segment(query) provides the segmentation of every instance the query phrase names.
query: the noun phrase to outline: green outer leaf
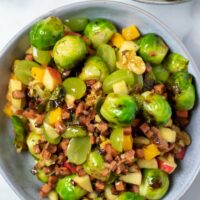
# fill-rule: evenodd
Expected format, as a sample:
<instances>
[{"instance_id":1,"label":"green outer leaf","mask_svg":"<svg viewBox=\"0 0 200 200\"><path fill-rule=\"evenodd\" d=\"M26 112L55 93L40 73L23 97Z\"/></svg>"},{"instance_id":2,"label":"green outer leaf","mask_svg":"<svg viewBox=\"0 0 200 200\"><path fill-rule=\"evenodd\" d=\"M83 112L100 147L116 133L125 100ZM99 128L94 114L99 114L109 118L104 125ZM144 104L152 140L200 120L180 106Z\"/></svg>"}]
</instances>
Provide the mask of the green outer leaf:
<instances>
[{"instance_id":1,"label":"green outer leaf","mask_svg":"<svg viewBox=\"0 0 200 200\"><path fill-rule=\"evenodd\" d=\"M107 93L113 92L113 86L114 84L119 82L121 81L125 81L129 89L133 87L134 85L134 76L132 72L128 70L122 69L120 70L118 70L112 73L108 76L105 79L103 83L103 89L104 93L109 94Z\"/></svg>"},{"instance_id":2,"label":"green outer leaf","mask_svg":"<svg viewBox=\"0 0 200 200\"><path fill-rule=\"evenodd\" d=\"M46 123L43 124L44 128L44 134L45 138L49 143L54 144L58 144L60 142L61 138L61 136L57 133L53 127Z\"/></svg>"},{"instance_id":3,"label":"green outer leaf","mask_svg":"<svg viewBox=\"0 0 200 200\"><path fill-rule=\"evenodd\" d=\"M36 63L32 61L26 60L15 60L14 65L14 74L15 74L17 79L21 81L23 84L28 85L31 80L33 79L31 73L32 67L39 67L41 66Z\"/></svg>"},{"instance_id":4,"label":"green outer leaf","mask_svg":"<svg viewBox=\"0 0 200 200\"><path fill-rule=\"evenodd\" d=\"M86 137L79 137L73 138L71 139L67 149L67 154L69 162L79 165L84 163L86 160L89 154L91 149L90 139L87 135Z\"/></svg>"},{"instance_id":5,"label":"green outer leaf","mask_svg":"<svg viewBox=\"0 0 200 200\"><path fill-rule=\"evenodd\" d=\"M112 145L114 149L115 149L119 152L122 152L123 151L123 147L124 137L123 128L119 127L116 128L111 132L110 139Z\"/></svg>"},{"instance_id":6,"label":"green outer leaf","mask_svg":"<svg viewBox=\"0 0 200 200\"><path fill-rule=\"evenodd\" d=\"M15 115L14 114L11 118L12 125L14 130L15 136L14 142L17 150L18 151L20 152L23 148L24 150L26 139L25 125L22 120L22 119Z\"/></svg>"},{"instance_id":7,"label":"green outer leaf","mask_svg":"<svg viewBox=\"0 0 200 200\"><path fill-rule=\"evenodd\" d=\"M144 200L146 199L138 194L131 192L123 192L123 194L122 192L116 200Z\"/></svg>"},{"instance_id":8,"label":"green outer leaf","mask_svg":"<svg viewBox=\"0 0 200 200\"><path fill-rule=\"evenodd\" d=\"M169 77L169 73L166 69L166 68L161 65L154 65L152 69L153 73L155 76L156 82L159 83L163 83L167 81Z\"/></svg>"},{"instance_id":9,"label":"green outer leaf","mask_svg":"<svg viewBox=\"0 0 200 200\"><path fill-rule=\"evenodd\" d=\"M97 55L101 57L102 58L109 68L110 72L113 72L115 70L116 66L116 56L115 51L110 45L106 44L103 44L99 45L99 46L97 50Z\"/></svg>"},{"instance_id":10,"label":"green outer leaf","mask_svg":"<svg viewBox=\"0 0 200 200\"><path fill-rule=\"evenodd\" d=\"M87 135L87 131L82 127L78 126L68 126L65 132L65 133L62 134L62 137L65 138L69 138L82 137Z\"/></svg>"}]
</instances>

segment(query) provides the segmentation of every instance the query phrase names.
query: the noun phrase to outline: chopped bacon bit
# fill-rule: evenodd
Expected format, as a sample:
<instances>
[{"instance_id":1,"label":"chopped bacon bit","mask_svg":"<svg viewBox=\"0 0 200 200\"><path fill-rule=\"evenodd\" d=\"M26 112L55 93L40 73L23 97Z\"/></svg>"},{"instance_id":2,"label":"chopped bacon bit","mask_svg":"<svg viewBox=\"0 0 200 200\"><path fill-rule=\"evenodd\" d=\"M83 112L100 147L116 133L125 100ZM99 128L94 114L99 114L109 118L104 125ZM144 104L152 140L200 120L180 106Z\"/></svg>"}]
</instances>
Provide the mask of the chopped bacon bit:
<instances>
[{"instance_id":1,"label":"chopped bacon bit","mask_svg":"<svg viewBox=\"0 0 200 200\"><path fill-rule=\"evenodd\" d=\"M89 46L87 46L88 54L91 55L95 55L96 53L96 51Z\"/></svg>"},{"instance_id":2,"label":"chopped bacon bit","mask_svg":"<svg viewBox=\"0 0 200 200\"><path fill-rule=\"evenodd\" d=\"M76 109L75 114L76 117L79 117L81 113L85 110L86 106L85 108L85 103L83 101L79 103Z\"/></svg>"},{"instance_id":3,"label":"chopped bacon bit","mask_svg":"<svg viewBox=\"0 0 200 200\"><path fill-rule=\"evenodd\" d=\"M135 153L136 158L143 158L144 156L144 154L143 149L137 149L136 148Z\"/></svg>"},{"instance_id":4,"label":"chopped bacon bit","mask_svg":"<svg viewBox=\"0 0 200 200\"><path fill-rule=\"evenodd\" d=\"M100 123L96 124L97 129L101 132L101 134L105 133L108 129L109 127L107 123L102 121Z\"/></svg>"},{"instance_id":5,"label":"chopped bacon bit","mask_svg":"<svg viewBox=\"0 0 200 200\"><path fill-rule=\"evenodd\" d=\"M132 163L135 157L134 154L135 156L135 151L133 150L128 150L130 151L126 151L123 155L122 153L120 157L124 160L125 163Z\"/></svg>"},{"instance_id":6,"label":"chopped bacon bit","mask_svg":"<svg viewBox=\"0 0 200 200\"><path fill-rule=\"evenodd\" d=\"M144 123L139 127L140 129L143 133L147 133L150 129L149 125L146 123Z\"/></svg>"},{"instance_id":7,"label":"chopped bacon bit","mask_svg":"<svg viewBox=\"0 0 200 200\"><path fill-rule=\"evenodd\" d=\"M64 153L61 152L58 157L57 160L57 164L61 164L60 165L64 163L66 160L66 155L65 157Z\"/></svg>"},{"instance_id":8,"label":"chopped bacon bit","mask_svg":"<svg viewBox=\"0 0 200 200\"><path fill-rule=\"evenodd\" d=\"M54 153L56 153L57 149L57 145L49 144L47 148L48 151L53 154Z\"/></svg>"},{"instance_id":9,"label":"chopped bacon bit","mask_svg":"<svg viewBox=\"0 0 200 200\"><path fill-rule=\"evenodd\" d=\"M72 173L76 173L77 172L76 168L77 167L72 164L67 162L65 162L63 166L69 169Z\"/></svg>"},{"instance_id":10,"label":"chopped bacon bit","mask_svg":"<svg viewBox=\"0 0 200 200\"><path fill-rule=\"evenodd\" d=\"M57 175L66 176L71 174L71 171L66 167L62 167L64 166L58 167L56 164L55 169L55 174Z\"/></svg>"},{"instance_id":11,"label":"chopped bacon bit","mask_svg":"<svg viewBox=\"0 0 200 200\"><path fill-rule=\"evenodd\" d=\"M33 146L33 150L35 154L37 154L41 153L40 145L38 144L37 144Z\"/></svg>"},{"instance_id":12,"label":"chopped bacon bit","mask_svg":"<svg viewBox=\"0 0 200 200\"><path fill-rule=\"evenodd\" d=\"M87 127L88 132L93 133L95 129L95 128L94 124L88 124Z\"/></svg>"},{"instance_id":13,"label":"chopped bacon bit","mask_svg":"<svg viewBox=\"0 0 200 200\"><path fill-rule=\"evenodd\" d=\"M156 56L156 52L151 52L150 51L149 56Z\"/></svg>"},{"instance_id":14,"label":"chopped bacon bit","mask_svg":"<svg viewBox=\"0 0 200 200\"><path fill-rule=\"evenodd\" d=\"M187 110L178 110L180 111L176 111L176 113L177 117L184 118L188 118L189 114Z\"/></svg>"},{"instance_id":15,"label":"chopped bacon bit","mask_svg":"<svg viewBox=\"0 0 200 200\"><path fill-rule=\"evenodd\" d=\"M95 188L99 191L103 191L105 187L105 183L101 182L102 181L97 181L95 184Z\"/></svg>"},{"instance_id":16,"label":"chopped bacon bit","mask_svg":"<svg viewBox=\"0 0 200 200\"><path fill-rule=\"evenodd\" d=\"M124 135L131 135L132 131L132 127L130 125L129 127L125 127L123 130Z\"/></svg>"},{"instance_id":17,"label":"chopped bacon bit","mask_svg":"<svg viewBox=\"0 0 200 200\"><path fill-rule=\"evenodd\" d=\"M121 175L119 174L126 173L128 172L128 170L125 166L125 164L121 163L119 164L118 164L115 172L117 173L115 174Z\"/></svg>"},{"instance_id":18,"label":"chopped bacon bit","mask_svg":"<svg viewBox=\"0 0 200 200\"><path fill-rule=\"evenodd\" d=\"M101 175L105 177L106 176L110 173L110 170L109 169L105 169L101 171Z\"/></svg>"},{"instance_id":19,"label":"chopped bacon bit","mask_svg":"<svg viewBox=\"0 0 200 200\"><path fill-rule=\"evenodd\" d=\"M187 126L189 123L189 119L185 118L178 118L178 120L181 126Z\"/></svg>"},{"instance_id":20,"label":"chopped bacon bit","mask_svg":"<svg viewBox=\"0 0 200 200\"><path fill-rule=\"evenodd\" d=\"M45 148L42 152L42 156L45 160L49 160L50 159L52 154L47 150Z\"/></svg>"},{"instance_id":21,"label":"chopped bacon bit","mask_svg":"<svg viewBox=\"0 0 200 200\"><path fill-rule=\"evenodd\" d=\"M132 126L134 127L138 127L141 121L142 120L137 118L133 120L135 121L132 122Z\"/></svg>"},{"instance_id":22,"label":"chopped bacon bit","mask_svg":"<svg viewBox=\"0 0 200 200\"><path fill-rule=\"evenodd\" d=\"M44 119L45 115L43 114L37 114L36 121L35 122L36 126L39 126L43 124Z\"/></svg>"},{"instance_id":23,"label":"chopped bacon bit","mask_svg":"<svg viewBox=\"0 0 200 200\"><path fill-rule=\"evenodd\" d=\"M48 183L50 186L54 187L58 179L58 177L56 176L49 176Z\"/></svg>"},{"instance_id":24,"label":"chopped bacon bit","mask_svg":"<svg viewBox=\"0 0 200 200\"><path fill-rule=\"evenodd\" d=\"M22 99L26 97L25 92L22 90L16 90L12 92L12 97L15 99Z\"/></svg>"},{"instance_id":25,"label":"chopped bacon bit","mask_svg":"<svg viewBox=\"0 0 200 200\"><path fill-rule=\"evenodd\" d=\"M112 144L106 144L105 147L105 149L104 149L106 153L110 154L114 157L116 157L118 154L116 150L110 145Z\"/></svg>"},{"instance_id":26,"label":"chopped bacon bit","mask_svg":"<svg viewBox=\"0 0 200 200\"><path fill-rule=\"evenodd\" d=\"M86 83L86 85L90 87L97 82L96 81L95 79L90 79L92 80L87 80Z\"/></svg>"},{"instance_id":27,"label":"chopped bacon bit","mask_svg":"<svg viewBox=\"0 0 200 200\"><path fill-rule=\"evenodd\" d=\"M68 144L69 144L69 140L67 139L63 139L61 143L60 144L61 147L63 151L67 150Z\"/></svg>"},{"instance_id":28,"label":"chopped bacon bit","mask_svg":"<svg viewBox=\"0 0 200 200\"><path fill-rule=\"evenodd\" d=\"M56 122L55 125L55 129L57 133L61 134L66 130L66 126L65 126L64 122L60 121L58 122Z\"/></svg>"},{"instance_id":29,"label":"chopped bacon bit","mask_svg":"<svg viewBox=\"0 0 200 200\"><path fill-rule=\"evenodd\" d=\"M94 135L90 135L90 144L92 144L92 145L96 143L96 137Z\"/></svg>"},{"instance_id":30,"label":"chopped bacon bit","mask_svg":"<svg viewBox=\"0 0 200 200\"><path fill-rule=\"evenodd\" d=\"M139 193L139 186L137 185L130 185L130 191L134 193Z\"/></svg>"},{"instance_id":31,"label":"chopped bacon bit","mask_svg":"<svg viewBox=\"0 0 200 200\"><path fill-rule=\"evenodd\" d=\"M107 153L104 157L105 161L110 162L114 159L113 158L112 155Z\"/></svg>"},{"instance_id":32,"label":"chopped bacon bit","mask_svg":"<svg viewBox=\"0 0 200 200\"><path fill-rule=\"evenodd\" d=\"M77 173L79 176L83 176L87 174L86 173L83 168L82 166L77 166L76 169Z\"/></svg>"},{"instance_id":33,"label":"chopped bacon bit","mask_svg":"<svg viewBox=\"0 0 200 200\"><path fill-rule=\"evenodd\" d=\"M27 60L32 61L33 59L33 55L32 54L28 54L25 56L25 60Z\"/></svg>"},{"instance_id":34,"label":"chopped bacon bit","mask_svg":"<svg viewBox=\"0 0 200 200\"><path fill-rule=\"evenodd\" d=\"M70 112L68 110L64 109L62 111L62 119L64 120L68 120L70 117Z\"/></svg>"},{"instance_id":35,"label":"chopped bacon bit","mask_svg":"<svg viewBox=\"0 0 200 200\"><path fill-rule=\"evenodd\" d=\"M125 189L125 183L121 181L119 181L115 183L115 187L117 191L124 191Z\"/></svg>"},{"instance_id":36,"label":"chopped bacon bit","mask_svg":"<svg viewBox=\"0 0 200 200\"><path fill-rule=\"evenodd\" d=\"M34 119L36 116L36 112L34 110L30 109L26 109L23 113L23 116L29 119L30 117L30 119Z\"/></svg>"},{"instance_id":37,"label":"chopped bacon bit","mask_svg":"<svg viewBox=\"0 0 200 200\"><path fill-rule=\"evenodd\" d=\"M40 188L39 192L39 196L42 198L43 198L47 197L48 193L52 190L51 186L49 184L45 184Z\"/></svg>"},{"instance_id":38,"label":"chopped bacon bit","mask_svg":"<svg viewBox=\"0 0 200 200\"><path fill-rule=\"evenodd\" d=\"M165 91L165 85L163 84L157 84L159 85L155 85L154 88L155 93L162 95Z\"/></svg>"},{"instance_id":39,"label":"chopped bacon bit","mask_svg":"<svg viewBox=\"0 0 200 200\"><path fill-rule=\"evenodd\" d=\"M133 165L129 167L129 172L133 172L131 173L138 172L140 170L138 165L137 164L133 164Z\"/></svg>"}]
</instances>

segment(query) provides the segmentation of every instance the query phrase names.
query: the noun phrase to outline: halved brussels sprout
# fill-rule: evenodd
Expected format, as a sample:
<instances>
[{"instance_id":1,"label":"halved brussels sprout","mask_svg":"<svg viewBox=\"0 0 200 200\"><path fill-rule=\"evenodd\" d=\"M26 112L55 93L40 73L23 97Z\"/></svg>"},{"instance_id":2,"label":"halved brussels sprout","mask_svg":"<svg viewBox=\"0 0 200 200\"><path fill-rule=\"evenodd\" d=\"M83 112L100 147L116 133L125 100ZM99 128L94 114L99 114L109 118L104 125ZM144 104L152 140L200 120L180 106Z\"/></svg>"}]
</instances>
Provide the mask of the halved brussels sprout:
<instances>
[{"instance_id":1,"label":"halved brussels sprout","mask_svg":"<svg viewBox=\"0 0 200 200\"><path fill-rule=\"evenodd\" d=\"M102 176L102 171L105 170L105 164L102 156L98 151L94 151L90 153L88 159L84 165L83 165L85 172L93 177L102 181L104 181L108 180L110 174L109 172L107 176Z\"/></svg>"},{"instance_id":2,"label":"halved brussels sprout","mask_svg":"<svg viewBox=\"0 0 200 200\"><path fill-rule=\"evenodd\" d=\"M57 41L53 49L53 57L56 64L60 70L69 69L70 69L76 66L76 64L83 60L85 58L87 51L86 45L81 37L73 35L68 35Z\"/></svg>"},{"instance_id":3,"label":"halved brussels sprout","mask_svg":"<svg viewBox=\"0 0 200 200\"><path fill-rule=\"evenodd\" d=\"M154 65L152 69L153 73L155 77L155 81L158 83L163 83L167 81L169 77L169 73L163 65Z\"/></svg>"},{"instance_id":4,"label":"halved brussels sprout","mask_svg":"<svg viewBox=\"0 0 200 200\"><path fill-rule=\"evenodd\" d=\"M140 48L139 49L139 54L144 60L144 61L148 62L152 64L160 64L164 59L169 49L167 45L165 43L162 38L158 36L153 33L150 33L145 35L140 39L139 39L138 43Z\"/></svg>"},{"instance_id":5,"label":"halved brussels sprout","mask_svg":"<svg viewBox=\"0 0 200 200\"><path fill-rule=\"evenodd\" d=\"M122 195L121 193L117 199L118 200L144 200L144 196L143 198L141 195L131 192L123 192Z\"/></svg>"},{"instance_id":6,"label":"halved brussels sprout","mask_svg":"<svg viewBox=\"0 0 200 200\"><path fill-rule=\"evenodd\" d=\"M93 79L103 81L109 74L109 70L106 64L102 59L101 57L97 56L90 56L86 61L79 76L80 78L81 79L85 81L87 80L91 80Z\"/></svg>"},{"instance_id":7,"label":"halved brussels sprout","mask_svg":"<svg viewBox=\"0 0 200 200\"><path fill-rule=\"evenodd\" d=\"M29 152L36 158L39 158L39 154L35 154L34 150L34 146L38 144L42 137L42 135L34 132L33 132L29 133L29 134L26 140L26 143L28 147Z\"/></svg>"},{"instance_id":8,"label":"halved brussels sprout","mask_svg":"<svg viewBox=\"0 0 200 200\"><path fill-rule=\"evenodd\" d=\"M56 190L62 200L80 200L87 192L78 186L74 186L76 185L72 184L73 178L77 175L70 175L58 180L56 187Z\"/></svg>"},{"instance_id":9,"label":"halved brussels sprout","mask_svg":"<svg viewBox=\"0 0 200 200\"><path fill-rule=\"evenodd\" d=\"M166 193L168 189L169 185L169 182L168 175L164 172L158 169L145 169L143 172L143 179L142 184L140 187L140 195L144 196L149 199L154 200L158 200L162 198Z\"/></svg>"},{"instance_id":10,"label":"halved brussels sprout","mask_svg":"<svg viewBox=\"0 0 200 200\"><path fill-rule=\"evenodd\" d=\"M112 72L115 70L116 66L116 56L115 51L110 45L106 44L103 44L99 45L99 46L97 50L97 55L101 57L107 65L109 67L109 71Z\"/></svg>"},{"instance_id":11,"label":"halved brussels sprout","mask_svg":"<svg viewBox=\"0 0 200 200\"><path fill-rule=\"evenodd\" d=\"M116 28L114 24L112 22L105 19L96 19L88 23L84 31L84 35L90 39L95 49L96 48L101 44L104 43L106 43L111 39L112 35L116 32Z\"/></svg>"},{"instance_id":12,"label":"halved brussels sprout","mask_svg":"<svg viewBox=\"0 0 200 200\"><path fill-rule=\"evenodd\" d=\"M64 36L64 27L61 20L57 17L55 17L51 16L38 22L35 24L33 26L29 34L29 38L31 45L41 50L48 50L52 48L58 40Z\"/></svg>"},{"instance_id":13,"label":"halved brussels sprout","mask_svg":"<svg viewBox=\"0 0 200 200\"><path fill-rule=\"evenodd\" d=\"M175 108L178 110L189 110L193 108L194 106L196 97L195 92L195 88L193 84L192 83L192 76L187 72L177 72L172 75L168 81L168 86L170 91L172 91L173 95L172 97L175 102Z\"/></svg>"},{"instance_id":14,"label":"halved brussels sprout","mask_svg":"<svg viewBox=\"0 0 200 200\"><path fill-rule=\"evenodd\" d=\"M167 101L164 97L158 94L156 94L148 91L142 94L142 95L144 98L143 105L143 109L145 116L148 119L146 120L150 120L154 121L159 124L164 124L168 122L171 117L172 113L171 107Z\"/></svg>"},{"instance_id":15,"label":"halved brussels sprout","mask_svg":"<svg viewBox=\"0 0 200 200\"><path fill-rule=\"evenodd\" d=\"M166 59L164 62L164 64L163 64L169 72L174 73L179 71L183 71L187 70L187 66L189 61L181 55L177 53L171 53Z\"/></svg>"},{"instance_id":16,"label":"halved brussels sprout","mask_svg":"<svg viewBox=\"0 0 200 200\"><path fill-rule=\"evenodd\" d=\"M114 93L110 93L106 98L100 110L102 116L108 121L117 125L125 126L131 123L134 118L135 118L135 114L138 108L137 109L137 104L134 97L128 96L130 95L125 95Z\"/></svg>"}]
</instances>

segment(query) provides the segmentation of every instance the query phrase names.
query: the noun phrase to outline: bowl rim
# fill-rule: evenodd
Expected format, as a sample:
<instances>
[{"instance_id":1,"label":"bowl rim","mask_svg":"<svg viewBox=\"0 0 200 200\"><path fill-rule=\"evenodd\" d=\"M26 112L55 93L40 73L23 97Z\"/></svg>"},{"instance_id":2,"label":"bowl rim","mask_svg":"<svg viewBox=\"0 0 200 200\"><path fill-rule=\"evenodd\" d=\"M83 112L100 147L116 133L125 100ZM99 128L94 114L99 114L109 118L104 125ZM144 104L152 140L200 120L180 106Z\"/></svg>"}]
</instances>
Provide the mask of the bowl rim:
<instances>
[{"instance_id":1,"label":"bowl rim","mask_svg":"<svg viewBox=\"0 0 200 200\"><path fill-rule=\"evenodd\" d=\"M70 2L56 8L50 10L32 20L19 30L4 46L0 52L0 60L16 39L26 31L36 22L42 19L55 13L55 14L59 12L61 10L66 7L69 9L70 7L74 7L84 5L86 5L92 2L93 3L97 3L97 7L100 4L113 4L133 8L144 15L150 18L155 22L172 37L181 48L187 56L190 61L191 65L194 69L195 73L200 77L200 71L191 55L183 43L174 32L174 31L170 29L167 25L152 14L144 9L136 6L133 1L129 1L123 2L119 0L79 0L77 1L72 3ZM177 200L181 198L186 192L190 187L194 181L200 170L200 159L198 163L199 164L196 164L194 172L190 178L188 182L182 189L176 197ZM14 191L18 198L22 200L26 200L19 190L18 190L7 176L2 167L0 163L0 173L11 189ZM139 0L135 0L135 2L137 1Z\"/></svg>"}]
</instances>

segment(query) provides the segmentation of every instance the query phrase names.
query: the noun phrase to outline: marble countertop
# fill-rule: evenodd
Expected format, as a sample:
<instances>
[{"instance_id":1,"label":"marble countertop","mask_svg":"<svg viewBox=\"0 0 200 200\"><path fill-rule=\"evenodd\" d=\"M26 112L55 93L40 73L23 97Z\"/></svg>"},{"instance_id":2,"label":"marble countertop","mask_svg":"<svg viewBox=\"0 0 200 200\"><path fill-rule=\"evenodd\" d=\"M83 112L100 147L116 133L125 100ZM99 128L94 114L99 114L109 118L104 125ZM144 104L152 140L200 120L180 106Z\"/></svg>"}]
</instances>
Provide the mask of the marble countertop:
<instances>
[{"instance_id":1,"label":"marble countertop","mask_svg":"<svg viewBox=\"0 0 200 200\"><path fill-rule=\"evenodd\" d=\"M200 66L200 61L199 57L200 53L200 29L197 27L200 27L200 13L197 11L200 11L200 0L192 0L194 1L182 4L165 6L144 4L133 1L135 5L144 9L148 11L154 15L170 27L183 41L191 53L197 64ZM50 10L72 2L76 2L76 0L19 0L0 0L0 28L0 51L6 43L23 27L31 21L42 14ZM20 200L0 175L0 199L3 200ZM186 193L180 200L199 200L200 192L199 188L200 182L200 174L199 174L190 188Z\"/></svg>"}]
</instances>

